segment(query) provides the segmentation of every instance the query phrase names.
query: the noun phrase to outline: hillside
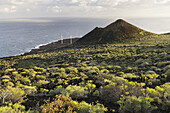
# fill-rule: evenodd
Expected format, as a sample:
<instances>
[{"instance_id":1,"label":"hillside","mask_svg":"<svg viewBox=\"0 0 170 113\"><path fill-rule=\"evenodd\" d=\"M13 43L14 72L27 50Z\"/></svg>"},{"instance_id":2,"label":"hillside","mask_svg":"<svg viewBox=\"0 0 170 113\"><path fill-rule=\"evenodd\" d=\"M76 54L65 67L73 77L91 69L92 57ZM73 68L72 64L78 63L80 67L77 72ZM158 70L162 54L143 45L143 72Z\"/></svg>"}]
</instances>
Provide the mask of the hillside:
<instances>
[{"instance_id":1,"label":"hillside","mask_svg":"<svg viewBox=\"0 0 170 113\"><path fill-rule=\"evenodd\" d=\"M109 25L104 28L99 28L97 27L89 33L76 42L76 44L87 44L85 45L92 44L101 44L110 43L121 42L125 42L135 40L142 40L146 38L154 37L156 34L148 32L137 27L121 19L120 19Z\"/></svg>"},{"instance_id":2,"label":"hillside","mask_svg":"<svg viewBox=\"0 0 170 113\"><path fill-rule=\"evenodd\" d=\"M94 44L95 39L90 37L87 41L91 41L91 43L85 42L84 45L66 47L57 49L56 48L62 46L60 41L43 47L31 54L5 58L0 58L0 113L169 113L170 109L170 40L170 35L157 35L144 31L121 20L119 20L114 23L104 28L98 28L87 35L93 36L96 38L102 34L102 36L106 36L107 31L114 31L117 35L122 36L126 35L131 36L136 35L136 39L141 36L142 40L134 40L130 43L129 39L134 39L132 36L122 43L123 37L115 37L115 43L105 44L98 43ZM146 35L154 36L154 38L143 38L143 33ZM109 34L106 41L102 38L100 42L107 42L111 38ZM77 44L81 42L87 38L82 38ZM122 38L118 43L117 38ZM66 40L66 44L68 44L70 40ZM98 32L104 30L106 32Z\"/></svg>"}]
</instances>

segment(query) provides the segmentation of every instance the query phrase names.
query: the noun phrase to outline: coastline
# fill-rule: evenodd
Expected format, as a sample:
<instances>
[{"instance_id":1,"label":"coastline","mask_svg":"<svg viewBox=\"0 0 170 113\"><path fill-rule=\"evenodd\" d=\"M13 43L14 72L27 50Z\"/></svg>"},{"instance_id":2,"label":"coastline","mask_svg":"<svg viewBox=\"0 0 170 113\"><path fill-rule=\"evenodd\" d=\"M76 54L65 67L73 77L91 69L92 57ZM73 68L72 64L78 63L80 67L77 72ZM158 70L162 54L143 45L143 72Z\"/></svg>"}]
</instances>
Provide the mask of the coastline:
<instances>
[{"instance_id":1,"label":"coastline","mask_svg":"<svg viewBox=\"0 0 170 113\"><path fill-rule=\"evenodd\" d=\"M45 44L40 44L34 47L35 48L26 49L28 50L22 53L18 54L12 56L0 57L0 59L5 59L3 58L7 59L13 57L21 56L34 54L39 53L47 52L50 51L65 47L69 45L71 45L70 42L70 38L65 38L67 39L63 39L63 44L61 44L61 40L57 40L49 42ZM78 38L72 38L72 43L73 43L80 39L81 38L76 37Z\"/></svg>"},{"instance_id":2,"label":"coastline","mask_svg":"<svg viewBox=\"0 0 170 113\"><path fill-rule=\"evenodd\" d=\"M50 42L45 44L41 44L32 49L28 52L26 52L20 55L27 55L41 53L55 50L61 48L68 46L80 39L81 38L76 37L78 38L70 38L72 39L69 38L61 40L57 40L53 42Z\"/></svg>"}]
</instances>

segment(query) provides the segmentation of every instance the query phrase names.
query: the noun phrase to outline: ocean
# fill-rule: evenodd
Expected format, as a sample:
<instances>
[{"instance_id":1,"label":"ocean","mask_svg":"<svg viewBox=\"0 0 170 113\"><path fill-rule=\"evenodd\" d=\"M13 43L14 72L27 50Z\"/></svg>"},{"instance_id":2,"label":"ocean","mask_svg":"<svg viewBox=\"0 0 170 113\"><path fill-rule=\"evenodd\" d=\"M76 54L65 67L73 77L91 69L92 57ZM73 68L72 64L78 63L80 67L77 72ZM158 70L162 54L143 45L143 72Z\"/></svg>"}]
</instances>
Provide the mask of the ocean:
<instances>
[{"instance_id":1,"label":"ocean","mask_svg":"<svg viewBox=\"0 0 170 113\"><path fill-rule=\"evenodd\" d=\"M5 57L20 55L24 53L29 51L34 48L37 48L42 45L57 41L57 40L69 38L80 37L86 34L90 31L96 27L103 27L115 21L117 19L110 19L88 18L37 18L35 19L12 19L0 20L0 58ZM170 32L170 18L155 18L157 19L149 18L141 18L135 19L131 18L133 19L124 19L131 23L146 30L157 33L165 33Z\"/></svg>"}]
</instances>

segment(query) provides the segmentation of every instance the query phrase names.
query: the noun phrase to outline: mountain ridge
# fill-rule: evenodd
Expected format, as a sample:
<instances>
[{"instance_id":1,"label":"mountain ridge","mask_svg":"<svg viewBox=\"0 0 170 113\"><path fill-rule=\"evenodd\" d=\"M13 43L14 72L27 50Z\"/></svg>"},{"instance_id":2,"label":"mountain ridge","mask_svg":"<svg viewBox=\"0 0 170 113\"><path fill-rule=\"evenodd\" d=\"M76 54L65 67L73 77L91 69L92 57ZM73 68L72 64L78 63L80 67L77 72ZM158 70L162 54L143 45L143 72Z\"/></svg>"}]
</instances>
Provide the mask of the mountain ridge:
<instances>
[{"instance_id":1,"label":"mountain ridge","mask_svg":"<svg viewBox=\"0 0 170 113\"><path fill-rule=\"evenodd\" d=\"M75 44L86 44L84 45L91 44L101 44L108 43L119 42L123 42L131 40L141 40L146 36L156 35L156 34L146 31L129 23L122 19L119 19L114 22L103 28L101 28L97 27L87 34L78 40Z\"/></svg>"}]
</instances>

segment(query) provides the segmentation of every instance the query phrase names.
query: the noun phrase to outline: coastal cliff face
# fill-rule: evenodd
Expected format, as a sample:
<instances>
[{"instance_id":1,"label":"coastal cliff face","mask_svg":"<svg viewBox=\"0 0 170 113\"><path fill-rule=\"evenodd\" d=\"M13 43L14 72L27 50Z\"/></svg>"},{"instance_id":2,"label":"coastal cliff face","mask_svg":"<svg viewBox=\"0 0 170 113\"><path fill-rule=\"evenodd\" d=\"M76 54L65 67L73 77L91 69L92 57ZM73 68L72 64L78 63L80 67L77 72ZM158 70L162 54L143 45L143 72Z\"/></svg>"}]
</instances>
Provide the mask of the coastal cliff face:
<instances>
[{"instance_id":1,"label":"coastal cliff face","mask_svg":"<svg viewBox=\"0 0 170 113\"><path fill-rule=\"evenodd\" d=\"M51 43L43 46L41 46L37 49L32 49L29 53L25 53L25 55L32 54L41 53L46 52L53 51L60 48L66 47L72 44L73 43L74 43L78 40L80 39L78 38L75 38L71 39L66 39L60 40L56 42Z\"/></svg>"}]
</instances>

